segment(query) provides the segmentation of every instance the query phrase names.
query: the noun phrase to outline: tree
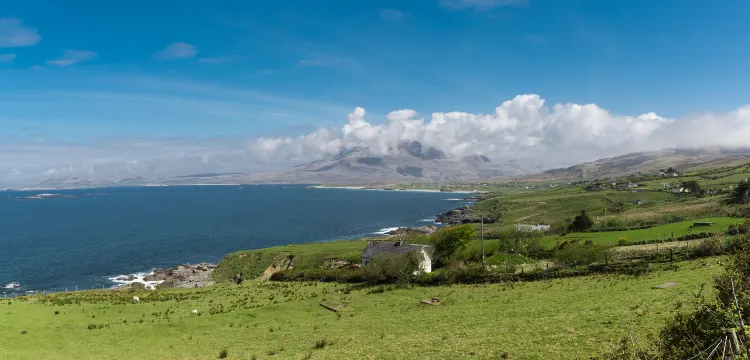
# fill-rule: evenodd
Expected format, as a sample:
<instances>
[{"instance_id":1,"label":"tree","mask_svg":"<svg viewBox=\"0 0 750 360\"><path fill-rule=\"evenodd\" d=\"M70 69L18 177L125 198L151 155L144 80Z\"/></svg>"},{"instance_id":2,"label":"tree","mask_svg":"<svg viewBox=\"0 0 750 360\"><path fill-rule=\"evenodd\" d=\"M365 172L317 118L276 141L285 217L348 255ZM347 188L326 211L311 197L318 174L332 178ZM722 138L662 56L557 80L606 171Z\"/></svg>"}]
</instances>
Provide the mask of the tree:
<instances>
[{"instance_id":1,"label":"tree","mask_svg":"<svg viewBox=\"0 0 750 360\"><path fill-rule=\"evenodd\" d=\"M593 222L587 214L585 210L582 210L580 214L575 217L573 221L569 226L569 231L574 232L581 232L589 230L593 226Z\"/></svg>"},{"instance_id":2,"label":"tree","mask_svg":"<svg viewBox=\"0 0 750 360\"><path fill-rule=\"evenodd\" d=\"M476 231L470 224L465 225L455 226L440 229L431 236L431 243L433 247L433 257L436 262L443 265L455 255L466 249L476 236Z\"/></svg>"},{"instance_id":3,"label":"tree","mask_svg":"<svg viewBox=\"0 0 750 360\"><path fill-rule=\"evenodd\" d=\"M669 167L666 172L666 173L671 174L676 172L674 168L673 167Z\"/></svg>"},{"instance_id":4,"label":"tree","mask_svg":"<svg viewBox=\"0 0 750 360\"><path fill-rule=\"evenodd\" d=\"M692 193L697 194L701 194L702 190L698 182L694 180L690 180L688 181L682 182L681 187L682 187L688 190Z\"/></svg>"},{"instance_id":5,"label":"tree","mask_svg":"<svg viewBox=\"0 0 750 360\"><path fill-rule=\"evenodd\" d=\"M749 203L750 197L750 184L746 181L742 181L734 188L728 199L728 203L732 204L745 205Z\"/></svg>"}]
</instances>

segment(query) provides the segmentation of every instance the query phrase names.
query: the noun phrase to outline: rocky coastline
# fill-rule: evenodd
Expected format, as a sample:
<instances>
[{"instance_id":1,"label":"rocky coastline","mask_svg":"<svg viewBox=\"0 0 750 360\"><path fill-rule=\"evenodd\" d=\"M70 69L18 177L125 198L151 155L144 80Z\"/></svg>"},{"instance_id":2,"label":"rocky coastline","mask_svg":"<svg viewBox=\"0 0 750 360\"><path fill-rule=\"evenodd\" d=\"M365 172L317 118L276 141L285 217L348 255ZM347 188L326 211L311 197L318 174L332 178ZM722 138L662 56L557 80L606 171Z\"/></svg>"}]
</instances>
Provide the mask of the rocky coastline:
<instances>
[{"instance_id":1,"label":"rocky coastline","mask_svg":"<svg viewBox=\"0 0 750 360\"><path fill-rule=\"evenodd\" d=\"M438 214L435 220L438 223L449 225L455 225L475 223L481 223L483 219L485 223L493 223L496 221L491 217L487 216L482 219L481 215L477 214L470 206L464 206Z\"/></svg>"},{"instance_id":2,"label":"rocky coastline","mask_svg":"<svg viewBox=\"0 0 750 360\"><path fill-rule=\"evenodd\" d=\"M140 281L139 277L135 275L123 276L114 280L131 283L120 288L125 289L146 288L148 284L157 284L155 288L201 288L215 283L212 276L217 265L203 262L197 265L187 264L180 265L170 268L165 268L157 269L143 277L143 282Z\"/></svg>"}]
</instances>

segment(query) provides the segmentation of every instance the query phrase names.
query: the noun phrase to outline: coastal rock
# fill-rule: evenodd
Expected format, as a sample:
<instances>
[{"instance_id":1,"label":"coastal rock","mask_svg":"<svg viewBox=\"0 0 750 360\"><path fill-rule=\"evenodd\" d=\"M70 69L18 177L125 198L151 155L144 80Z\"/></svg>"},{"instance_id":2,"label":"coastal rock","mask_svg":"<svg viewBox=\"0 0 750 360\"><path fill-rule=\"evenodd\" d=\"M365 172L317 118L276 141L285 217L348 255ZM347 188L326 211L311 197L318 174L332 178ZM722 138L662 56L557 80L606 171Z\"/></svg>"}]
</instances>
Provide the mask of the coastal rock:
<instances>
[{"instance_id":1,"label":"coastal rock","mask_svg":"<svg viewBox=\"0 0 750 360\"><path fill-rule=\"evenodd\" d=\"M137 279L138 278L134 275L130 275L128 276L122 276L117 278L116 280L119 281L132 281Z\"/></svg>"},{"instance_id":2,"label":"coastal rock","mask_svg":"<svg viewBox=\"0 0 750 360\"><path fill-rule=\"evenodd\" d=\"M428 235L433 233L439 229L435 226L422 226L418 227L400 227L394 230L387 232L386 235L398 235L419 234L426 234Z\"/></svg>"},{"instance_id":3,"label":"coastal rock","mask_svg":"<svg viewBox=\"0 0 750 360\"><path fill-rule=\"evenodd\" d=\"M475 214L471 208L467 206L463 207L457 208L438 215L435 220L436 222L451 225L465 224L472 223L478 223L482 222L482 218L477 214ZM484 218L484 223L494 223L495 219L489 216Z\"/></svg>"},{"instance_id":4,"label":"coastal rock","mask_svg":"<svg viewBox=\"0 0 750 360\"><path fill-rule=\"evenodd\" d=\"M158 269L145 277L144 280L149 281L162 281L159 288L170 287L178 287L183 288L185 287L194 288L206 286L214 283L212 274L217 265L204 262L196 265L186 264L176 266L173 268L168 268Z\"/></svg>"}]
</instances>

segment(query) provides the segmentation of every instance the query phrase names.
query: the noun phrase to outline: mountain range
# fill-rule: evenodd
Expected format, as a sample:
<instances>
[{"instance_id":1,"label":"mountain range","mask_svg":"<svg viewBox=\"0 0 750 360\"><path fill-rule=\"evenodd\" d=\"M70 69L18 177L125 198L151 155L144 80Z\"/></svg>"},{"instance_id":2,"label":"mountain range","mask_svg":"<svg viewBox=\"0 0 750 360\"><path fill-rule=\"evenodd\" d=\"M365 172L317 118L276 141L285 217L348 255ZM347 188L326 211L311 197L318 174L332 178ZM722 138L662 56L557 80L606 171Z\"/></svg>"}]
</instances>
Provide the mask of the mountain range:
<instances>
[{"instance_id":1,"label":"mountain range","mask_svg":"<svg viewBox=\"0 0 750 360\"><path fill-rule=\"evenodd\" d=\"M288 169L256 174L233 173L218 174L214 173L197 174L166 178L137 177L121 179L114 178L91 180L78 177L53 178L38 184L42 188L78 188L112 186L178 185L197 184L295 183L300 184L347 184L370 185L415 182L433 183L458 182L504 178L515 178L541 180L549 179L595 178L612 177L634 173L650 173L669 167L684 171L750 161L750 148L736 149L713 148L695 149L671 149L649 152L641 152L579 164L565 168L546 170L537 164L529 164L514 160L497 163L487 156L478 154L462 157L452 156L434 147L425 146L417 141L406 141L383 155L364 147L349 149L329 158L298 165Z\"/></svg>"}]
</instances>

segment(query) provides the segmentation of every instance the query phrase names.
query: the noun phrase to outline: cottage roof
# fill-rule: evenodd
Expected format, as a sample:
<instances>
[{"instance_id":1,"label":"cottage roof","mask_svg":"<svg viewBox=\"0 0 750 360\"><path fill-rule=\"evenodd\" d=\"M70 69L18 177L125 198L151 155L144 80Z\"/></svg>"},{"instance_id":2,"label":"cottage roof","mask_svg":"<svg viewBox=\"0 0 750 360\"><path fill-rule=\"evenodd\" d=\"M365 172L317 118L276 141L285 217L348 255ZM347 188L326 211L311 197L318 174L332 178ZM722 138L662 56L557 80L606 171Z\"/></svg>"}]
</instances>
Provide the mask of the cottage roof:
<instances>
[{"instance_id":1,"label":"cottage roof","mask_svg":"<svg viewBox=\"0 0 750 360\"><path fill-rule=\"evenodd\" d=\"M400 242L380 241L369 241L362 254L370 257L374 257L381 254L400 255L405 255L412 251L428 250L431 247L427 245L409 244L404 244Z\"/></svg>"}]
</instances>

